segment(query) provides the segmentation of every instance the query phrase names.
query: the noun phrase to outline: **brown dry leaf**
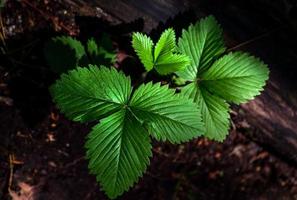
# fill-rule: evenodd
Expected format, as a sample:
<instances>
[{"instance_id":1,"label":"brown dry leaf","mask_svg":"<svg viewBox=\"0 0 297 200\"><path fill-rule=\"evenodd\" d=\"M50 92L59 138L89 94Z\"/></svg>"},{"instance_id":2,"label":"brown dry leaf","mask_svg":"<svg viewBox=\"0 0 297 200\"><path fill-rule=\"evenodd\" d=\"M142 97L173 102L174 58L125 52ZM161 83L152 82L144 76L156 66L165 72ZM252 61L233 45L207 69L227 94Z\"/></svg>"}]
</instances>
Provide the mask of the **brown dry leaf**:
<instances>
[{"instance_id":1,"label":"brown dry leaf","mask_svg":"<svg viewBox=\"0 0 297 200\"><path fill-rule=\"evenodd\" d=\"M47 135L46 142L52 142L56 141L55 137L53 132L49 132Z\"/></svg>"},{"instance_id":2,"label":"brown dry leaf","mask_svg":"<svg viewBox=\"0 0 297 200\"><path fill-rule=\"evenodd\" d=\"M20 192L16 192L16 191L9 190L9 193L12 199L13 200L34 200L34 196L36 192L36 188L33 186L28 185L27 183L21 182L17 185L20 187Z\"/></svg>"}]
</instances>

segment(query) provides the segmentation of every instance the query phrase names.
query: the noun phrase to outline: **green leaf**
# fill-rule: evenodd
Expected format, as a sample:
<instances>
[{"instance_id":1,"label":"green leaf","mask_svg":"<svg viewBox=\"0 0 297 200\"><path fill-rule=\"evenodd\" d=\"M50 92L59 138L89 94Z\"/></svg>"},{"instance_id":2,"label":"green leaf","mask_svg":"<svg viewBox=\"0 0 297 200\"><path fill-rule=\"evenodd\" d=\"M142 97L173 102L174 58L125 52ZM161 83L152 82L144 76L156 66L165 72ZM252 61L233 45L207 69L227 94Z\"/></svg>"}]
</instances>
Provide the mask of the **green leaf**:
<instances>
[{"instance_id":1,"label":"green leaf","mask_svg":"<svg viewBox=\"0 0 297 200\"><path fill-rule=\"evenodd\" d=\"M155 47L154 54L154 59L156 63L158 63L158 59L162 57L167 57L169 56L175 51L176 47L176 39L174 30L171 27L163 32L160 38Z\"/></svg>"},{"instance_id":2,"label":"green leaf","mask_svg":"<svg viewBox=\"0 0 297 200\"><path fill-rule=\"evenodd\" d=\"M63 36L61 37L57 37L53 38L45 45L44 52L46 60L48 64L51 68L54 71L58 73L62 73L75 68L78 64L79 60L84 56L85 56L85 50L82 44L77 40L71 37L67 36Z\"/></svg>"},{"instance_id":3,"label":"green leaf","mask_svg":"<svg viewBox=\"0 0 297 200\"><path fill-rule=\"evenodd\" d=\"M115 63L116 59L116 55L115 53L109 46L113 44L108 45L108 42L112 43L111 42L111 41L107 39L104 40L105 42L104 46L99 43L101 45L98 45L94 38L92 38L88 40L87 45L87 50L92 64L100 66L101 65L111 65ZM105 46L109 47L108 48L108 49L104 47ZM107 37L106 35L105 37ZM103 44L103 41L102 42Z\"/></svg>"},{"instance_id":4,"label":"green leaf","mask_svg":"<svg viewBox=\"0 0 297 200\"><path fill-rule=\"evenodd\" d=\"M160 74L163 75L179 71L185 69L187 65L188 67L189 62L189 58L187 56L179 54L170 54L172 55L159 57L158 62L156 62L155 67L156 71Z\"/></svg>"},{"instance_id":5,"label":"green leaf","mask_svg":"<svg viewBox=\"0 0 297 200\"><path fill-rule=\"evenodd\" d=\"M94 38L92 38L88 40L87 43L87 50L90 55L97 55L98 53L98 46Z\"/></svg>"},{"instance_id":6,"label":"green leaf","mask_svg":"<svg viewBox=\"0 0 297 200\"><path fill-rule=\"evenodd\" d=\"M153 68L154 64L153 54L153 41L147 36L143 34L139 33L133 33L132 40L132 45L136 52L136 53L143 64L146 70L149 71Z\"/></svg>"},{"instance_id":7,"label":"green leaf","mask_svg":"<svg viewBox=\"0 0 297 200\"><path fill-rule=\"evenodd\" d=\"M86 145L87 151L87 157L89 160L89 168L91 173L95 174L97 178L109 198L114 198L126 191L136 182L146 169L149 162L149 157L152 156L150 140L149 136L141 125L133 116L131 112L126 109L121 109L121 110L113 114L102 120L100 124L96 125L90 133L89 133Z\"/></svg>"},{"instance_id":8,"label":"green leaf","mask_svg":"<svg viewBox=\"0 0 297 200\"><path fill-rule=\"evenodd\" d=\"M163 32L160 38L155 47L154 54L154 66L156 70L159 74L164 75L182 70L183 70L189 65L190 61L188 57L188 56L180 54L176 54L176 41L174 29L170 28Z\"/></svg>"},{"instance_id":9,"label":"green leaf","mask_svg":"<svg viewBox=\"0 0 297 200\"><path fill-rule=\"evenodd\" d=\"M134 93L130 101L130 107L133 113L140 119L149 126L149 131L152 136L158 140L166 141L167 140L173 143L178 143L186 141L204 134L204 125L201 121L201 117L200 112L195 104L188 99L178 95L175 95L175 91L167 88L169 86L160 86L160 84L147 83L140 86Z\"/></svg>"},{"instance_id":10,"label":"green leaf","mask_svg":"<svg viewBox=\"0 0 297 200\"><path fill-rule=\"evenodd\" d=\"M205 136L212 139L219 141L223 141L228 133L229 125L229 105L222 99L212 94L202 87L200 87L195 83L190 83L182 89L181 94L189 98L193 99L197 106L201 112L202 118L206 128Z\"/></svg>"},{"instance_id":11,"label":"green leaf","mask_svg":"<svg viewBox=\"0 0 297 200\"><path fill-rule=\"evenodd\" d=\"M176 53L176 41L174 29L170 28L163 32L161 36L154 49L154 52L152 52L153 44L152 40L148 37L142 34L138 33L134 33L132 39L132 45L135 50L141 61L144 65L147 71L149 71L154 67L159 74L164 75L178 71L183 70L189 65L190 61L188 56L182 54Z\"/></svg>"},{"instance_id":12,"label":"green leaf","mask_svg":"<svg viewBox=\"0 0 297 200\"><path fill-rule=\"evenodd\" d=\"M199 21L194 25L190 25L187 30L183 30L182 35L178 42L178 51L190 57L191 62L189 66L184 70L176 73L182 78L190 81L194 80L198 75L199 77L199 72L206 70L210 65L213 61L214 58L222 54L225 50L223 37L222 33L222 29L213 16L209 16Z\"/></svg>"},{"instance_id":13,"label":"green leaf","mask_svg":"<svg viewBox=\"0 0 297 200\"><path fill-rule=\"evenodd\" d=\"M259 95L262 90L265 83L268 78L269 71L267 67L263 62L256 58L246 53L238 52L234 53L230 53L224 56L215 62L202 76L202 83L206 88L214 93L219 96L227 100L238 104L254 98L254 96Z\"/></svg>"},{"instance_id":14,"label":"green leaf","mask_svg":"<svg viewBox=\"0 0 297 200\"><path fill-rule=\"evenodd\" d=\"M110 198L114 198L126 191L135 183L145 170L148 164L151 154L150 134L160 140L166 140L176 143L182 142L198 136L204 134L204 125L201 121L200 111L192 101L180 95L175 95L175 91L159 84L154 84L150 83L141 85L132 95L131 80L115 69L109 69L103 66L99 68L90 64L89 68L79 68L61 76L61 79L56 82L50 89L54 99L60 109L68 117L76 121L89 121L101 119L101 122L92 129L88 136L86 144L87 152L87 156L91 173L95 174L103 189Z\"/></svg>"},{"instance_id":15,"label":"green leaf","mask_svg":"<svg viewBox=\"0 0 297 200\"><path fill-rule=\"evenodd\" d=\"M99 68L95 66L90 65L89 68L78 68L69 72L68 74L63 74L61 77L50 89L52 95L54 100L63 113L65 113L67 117L75 121L79 121L83 122L88 121L97 120L118 109L128 102L132 90L130 77L129 79L122 73L118 72L113 68L109 69L103 66Z\"/></svg>"}]
</instances>

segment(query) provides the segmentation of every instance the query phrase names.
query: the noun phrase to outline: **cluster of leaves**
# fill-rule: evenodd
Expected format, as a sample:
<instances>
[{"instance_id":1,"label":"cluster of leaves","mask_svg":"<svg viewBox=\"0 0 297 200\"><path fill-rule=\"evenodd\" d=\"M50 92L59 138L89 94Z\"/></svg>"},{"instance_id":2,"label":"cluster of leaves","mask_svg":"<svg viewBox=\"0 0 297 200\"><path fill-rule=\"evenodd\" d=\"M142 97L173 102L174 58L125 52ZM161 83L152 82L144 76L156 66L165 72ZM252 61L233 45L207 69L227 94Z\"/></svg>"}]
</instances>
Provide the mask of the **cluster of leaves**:
<instances>
[{"instance_id":1,"label":"cluster of leaves","mask_svg":"<svg viewBox=\"0 0 297 200\"><path fill-rule=\"evenodd\" d=\"M86 49L81 42L69 36L60 36L52 38L45 46L44 50L44 54L47 62L53 71L60 74L76 68L78 66L87 66L88 64L103 65L113 65L116 59L116 55L113 50L111 38L105 33L100 40L96 41L93 37L89 39L86 44Z\"/></svg>"},{"instance_id":2,"label":"cluster of leaves","mask_svg":"<svg viewBox=\"0 0 297 200\"><path fill-rule=\"evenodd\" d=\"M167 37L167 41L163 40L164 49L168 46L184 56L189 56L190 64L185 67L184 65L178 65L172 68L183 82L191 82L181 89L181 94L189 98L193 99L199 109L206 128L205 137L219 141L223 141L228 133L229 125L229 102L240 104L252 99L259 94L268 78L269 71L266 65L258 59L246 53L240 52L230 52L225 55L226 49L221 28L213 16L209 16L188 27L188 29L182 31L182 36L179 38L177 46L170 41L174 38ZM139 43L146 44L151 44L150 39L146 36L136 32L133 36L133 45L142 63L146 66L149 59L149 45L138 45ZM163 60L171 60L170 55L165 55ZM170 62L162 64L166 66L167 63L170 68Z\"/></svg>"},{"instance_id":3,"label":"cluster of leaves","mask_svg":"<svg viewBox=\"0 0 297 200\"><path fill-rule=\"evenodd\" d=\"M152 40L147 36L141 33L134 33L132 39L132 45L143 64L148 72L154 68L159 74L163 75L175 72L184 69L189 65L190 61L189 57L183 54L177 53L176 44L176 40L175 33L173 29L169 28L163 32L159 40L155 46Z\"/></svg>"},{"instance_id":4,"label":"cluster of leaves","mask_svg":"<svg viewBox=\"0 0 297 200\"><path fill-rule=\"evenodd\" d=\"M261 91L268 77L268 69L261 61L246 53L238 52L225 54L225 49L222 34L222 30L214 18L211 16L201 20L184 31L176 44L174 29L169 29L164 32L155 46L152 40L147 36L140 33L133 33L132 44L136 52L147 71L154 70L161 74L174 73L189 83L183 87L179 94L168 86L150 82L135 88L131 85L131 79L114 68L98 67L94 65L84 68L79 67L64 74L50 89L54 100L62 112L70 119L81 122L100 121L87 136L86 146L90 172L96 176L103 189L110 198L114 198L126 191L136 182L146 169L152 155L150 138L177 143L188 141L199 136L203 136L220 141L227 136L229 124L229 102L240 103L251 99Z\"/></svg>"},{"instance_id":5,"label":"cluster of leaves","mask_svg":"<svg viewBox=\"0 0 297 200\"><path fill-rule=\"evenodd\" d=\"M0 8L4 7L6 2L5 0L0 0Z\"/></svg>"}]
</instances>

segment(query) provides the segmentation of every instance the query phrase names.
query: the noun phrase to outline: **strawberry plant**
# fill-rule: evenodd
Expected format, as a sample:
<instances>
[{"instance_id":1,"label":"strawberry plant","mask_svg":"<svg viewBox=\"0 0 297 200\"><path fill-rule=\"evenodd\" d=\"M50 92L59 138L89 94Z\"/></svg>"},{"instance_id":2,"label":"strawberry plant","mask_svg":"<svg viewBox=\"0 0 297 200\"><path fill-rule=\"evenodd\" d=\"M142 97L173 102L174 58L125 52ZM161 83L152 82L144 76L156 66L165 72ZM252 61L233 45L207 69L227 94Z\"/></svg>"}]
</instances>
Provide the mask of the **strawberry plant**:
<instances>
[{"instance_id":1,"label":"strawberry plant","mask_svg":"<svg viewBox=\"0 0 297 200\"><path fill-rule=\"evenodd\" d=\"M170 29L165 30L156 44L147 36L141 33L134 33L132 37L132 44L140 60L147 71L155 70L162 75L174 73L187 84L182 86L179 94L175 89L168 86L150 82L136 87L132 87L130 78L114 68L91 65L83 68L79 67L64 74L50 89L53 98L58 107L69 119L80 122L98 121L86 138L86 156L89 161L90 172L95 175L102 188L110 198L115 198L130 188L146 170L152 153L151 138L161 141L167 141L173 143L179 143L188 141L199 136L204 136L214 140L223 141L228 133L229 123L229 102L238 104L251 99L260 93L268 77L268 69L262 61L246 53L238 52L232 52L226 53L221 29L214 17L210 16L183 30L182 36L176 41L174 30ZM90 43L91 48L94 44Z\"/></svg>"}]
</instances>

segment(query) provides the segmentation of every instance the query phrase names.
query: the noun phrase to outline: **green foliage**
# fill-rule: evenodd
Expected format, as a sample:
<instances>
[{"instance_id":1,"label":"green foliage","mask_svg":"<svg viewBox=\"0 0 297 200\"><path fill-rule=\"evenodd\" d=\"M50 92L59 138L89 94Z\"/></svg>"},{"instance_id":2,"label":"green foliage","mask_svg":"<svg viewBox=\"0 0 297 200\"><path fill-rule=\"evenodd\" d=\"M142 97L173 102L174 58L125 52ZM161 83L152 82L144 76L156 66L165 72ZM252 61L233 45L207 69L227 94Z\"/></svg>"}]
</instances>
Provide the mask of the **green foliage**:
<instances>
[{"instance_id":1,"label":"green foliage","mask_svg":"<svg viewBox=\"0 0 297 200\"><path fill-rule=\"evenodd\" d=\"M138 118L144 120L149 126L149 132L155 139L164 141L168 140L172 143L178 143L182 142L187 141L200 135L204 132L204 126L201 121L201 117L200 113L198 109L193 109L194 104L188 99L178 95L174 95L175 91L166 86L160 87L159 83L154 85L151 83L141 85L135 92L133 96L130 101L131 110L133 111Z\"/></svg>"},{"instance_id":2,"label":"green foliage","mask_svg":"<svg viewBox=\"0 0 297 200\"><path fill-rule=\"evenodd\" d=\"M153 41L147 36L140 33L134 33L132 37L132 45L136 52L136 53L143 64L146 70L149 71L154 67L153 48Z\"/></svg>"},{"instance_id":3,"label":"green foliage","mask_svg":"<svg viewBox=\"0 0 297 200\"><path fill-rule=\"evenodd\" d=\"M60 78L52 88L51 86L51 92L54 100L63 113L65 113L68 118L76 121L87 122L99 119L119 109L127 102L132 90L130 79L126 78L122 73L118 73L115 69L110 70L106 68L101 68L100 70L96 67L91 67L89 68L77 68L80 70L73 70L66 74L62 74L61 79Z\"/></svg>"},{"instance_id":4,"label":"green foliage","mask_svg":"<svg viewBox=\"0 0 297 200\"><path fill-rule=\"evenodd\" d=\"M0 8L3 8L5 6L6 0L0 0Z\"/></svg>"},{"instance_id":5,"label":"green foliage","mask_svg":"<svg viewBox=\"0 0 297 200\"><path fill-rule=\"evenodd\" d=\"M201 112L203 121L205 124L206 131L205 132L205 136L211 139L214 139L222 142L225 138L228 130L229 124L229 106L224 99L220 98L215 95L211 94L203 85L199 85L195 83L190 83L182 89L182 94L189 98L192 98L197 105Z\"/></svg>"},{"instance_id":6,"label":"green foliage","mask_svg":"<svg viewBox=\"0 0 297 200\"><path fill-rule=\"evenodd\" d=\"M163 32L159 40L155 46L152 40L147 36L140 33L134 33L132 37L132 45L136 53L143 64L146 70L149 71L154 68L159 74L163 75L183 70L191 62L187 56L177 53L176 50L175 33L173 29L169 28Z\"/></svg>"},{"instance_id":7,"label":"green foliage","mask_svg":"<svg viewBox=\"0 0 297 200\"><path fill-rule=\"evenodd\" d=\"M103 36L98 43L93 38L89 39L86 45L86 50L81 42L69 36L54 37L50 41L46 43L44 50L44 54L47 62L53 71L60 74L68 71L82 65L84 66L89 64L102 65L112 65L115 61L116 55L112 49L112 44L110 39L107 35L103 35Z\"/></svg>"},{"instance_id":8,"label":"green foliage","mask_svg":"<svg viewBox=\"0 0 297 200\"><path fill-rule=\"evenodd\" d=\"M102 65L110 65L111 63L115 63L116 59L116 55L113 51L111 45L112 47L112 43L109 37L107 36L103 36L103 38L98 42L96 42L94 38L89 39L87 42L87 50L89 57L90 62L87 64ZM97 45L100 44L102 45Z\"/></svg>"},{"instance_id":9,"label":"green foliage","mask_svg":"<svg viewBox=\"0 0 297 200\"><path fill-rule=\"evenodd\" d=\"M206 72L202 74L203 84L207 89L228 101L233 102L237 104L247 102L247 100L253 99L255 95L259 95L262 90L266 80L268 79L268 75L269 71L264 63L258 59L246 53L238 52L230 53L222 57L216 61L214 63Z\"/></svg>"},{"instance_id":10,"label":"green foliage","mask_svg":"<svg viewBox=\"0 0 297 200\"><path fill-rule=\"evenodd\" d=\"M58 73L62 73L75 68L78 64L80 59L86 54L83 45L77 40L68 36L62 36L60 37L56 37L51 39L46 45L44 51L45 57L48 63L52 70Z\"/></svg>"},{"instance_id":11,"label":"green foliage","mask_svg":"<svg viewBox=\"0 0 297 200\"><path fill-rule=\"evenodd\" d=\"M61 76L61 79L56 82L50 89L54 100L63 113L69 118L78 121L84 122L88 121L101 120L99 124L94 127L88 137L86 145L90 171L97 176L97 178L106 193L110 198L114 198L128 189L144 172L151 156L151 148L149 134L159 140L177 143L189 140L203 134L204 130L204 125L201 121L200 111L192 101L180 95L175 95L175 90L159 84L143 84L132 93L131 80L122 73L115 70L104 67L89 66L89 68L79 68Z\"/></svg>"},{"instance_id":12,"label":"green foliage","mask_svg":"<svg viewBox=\"0 0 297 200\"><path fill-rule=\"evenodd\" d=\"M240 52L230 53L217 59L225 50L224 43L222 35L222 31L219 25L216 21L213 16L211 16L201 20L194 25L190 25L188 29L183 31L182 36L179 40L178 46L178 50L191 58L191 64L183 71L176 73L182 78L188 81L193 82L182 89L182 94L194 100L200 109L203 120L206 126L206 131L205 136L213 140L223 141L228 133L229 123L229 106L226 101L237 103L243 103L254 98L254 96L258 95L263 88L268 77L269 72L267 67L263 62L256 58L245 53Z\"/></svg>"},{"instance_id":13,"label":"green foliage","mask_svg":"<svg viewBox=\"0 0 297 200\"><path fill-rule=\"evenodd\" d=\"M246 53L236 52L225 54L225 47L221 28L213 16L201 20L194 25L190 25L188 29L183 31L176 47L174 30L170 29L165 30L156 44L147 36L140 33L134 33L132 37L132 44L140 60L147 71L154 69L160 74L167 74L175 72L178 77L174 77L175 84L181 86L181 94L176 94L174 89L170 89L168 85L163 86L159 83L154 84L151 82L141 85L137 88L132 87L130 78L113 68L99 67L90 64L88 68L79 67L62 76L50 89L53 98L60 110L70 119L81 122L100 121L88 135L85 146L87 150L86 156L89 161L90 172L96 176L106 194L111 198L115 198L130 188L142 175L145 171L152 155L151 137L160 141L168 141L172 143L181 143L202 135L218 141L223 141L228 133L230 116L228 102L237 104L246 102L258 95L263 88L268 77L269 71L266 65L258 59ZM80 42L68 37L56 37L46 48L46 56L50 65L58 71L71 69L79 64L93 63L100 65L105 58L109 62L115 59L111 41L106 38L98 42L91 38L87 43L86 53Z\"/></svg>"},{"instance_id":14,"label":"green foliage","mask_svg":"<svg viewBox=\"0 0 297 200\"><path fill-rule=\"evenodd\" d=\"M139 121L135 118L130 110L122 108L105 118L97 125L93 129L89 134L86 143L87 153L87 157L89 160L89 168L92 174L96 175L97 179L101 184L103 189L110 198L114 198L126 191L136 182L146 169L149 163L149 159L152 155L150 140L149 136Z\"/></svg>"},{"instance_id":15,"label":"green foliage","mask_svg":"<svg viewBox=\"0 0 297 200\"><path fill-rule=\"evenodd\" d=\"M184 54L189 56L191 61L190 65L183 71L176 73L182 78L190 81L194 80L199 73L207 68L216 57L222 54L225 50L223 37L221 28L213 16L208 17L203 19L199 21L194 25L190 25L187 30L183 30L182 35L178 42L178 51Z\"/></svg>"}]
</instances>

